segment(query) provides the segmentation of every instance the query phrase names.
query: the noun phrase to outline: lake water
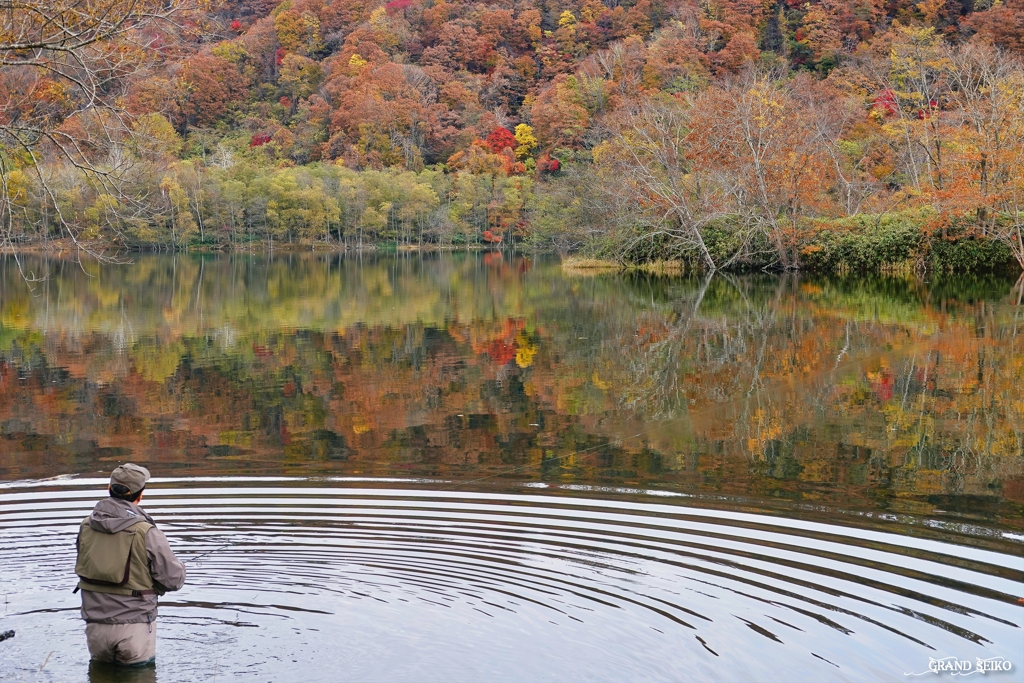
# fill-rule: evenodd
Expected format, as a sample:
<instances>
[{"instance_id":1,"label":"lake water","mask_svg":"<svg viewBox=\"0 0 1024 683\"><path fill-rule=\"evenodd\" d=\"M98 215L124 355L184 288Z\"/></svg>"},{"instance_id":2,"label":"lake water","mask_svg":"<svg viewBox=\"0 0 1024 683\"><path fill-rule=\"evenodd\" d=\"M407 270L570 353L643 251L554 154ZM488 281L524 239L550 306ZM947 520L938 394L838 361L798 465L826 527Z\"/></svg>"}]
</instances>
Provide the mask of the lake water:
<instances>
[{"instance_id":1,"label":"lake water","mask_svg":"<svg viewBox=\"0 0 1024 683\"><path fill-rule=\"evenodd\" d=\"M957 679L928 672L930 660L988 660L1001 669L983 680L1024 681L1024 317L1019 283L997 276L932 280L757 275L678 278L564 272L557 260L486 253L355 257L311 254L136 256L131 264L107 265L30 257L0 260L0 629L17 633L0 644L0 680L23 681L857 681ZM121 673L89 665L73 575L76 526L104 492L109 471L124 460L144 463L155 474L143 501L190 570L187 586L161 601L156 668Z\"/></svg>"}]
</instances>

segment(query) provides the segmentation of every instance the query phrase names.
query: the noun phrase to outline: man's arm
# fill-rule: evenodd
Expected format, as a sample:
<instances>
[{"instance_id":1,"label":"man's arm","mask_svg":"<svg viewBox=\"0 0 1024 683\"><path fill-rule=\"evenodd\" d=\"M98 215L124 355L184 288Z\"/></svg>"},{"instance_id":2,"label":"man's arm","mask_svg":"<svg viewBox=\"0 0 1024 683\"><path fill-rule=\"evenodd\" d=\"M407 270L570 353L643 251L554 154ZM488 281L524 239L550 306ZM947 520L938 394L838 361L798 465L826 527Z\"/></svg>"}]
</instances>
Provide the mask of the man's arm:
<instances>
[{"instance_id":1,"label":"man's arm","mask_svg":"<svg viewBox=\"0 0 1024 683\"><path fill-rule=\"evenodd\" d=\"M172 551L164 534L158 528L152 527L146 535L146 546L149 559L150 571L153 579L168 591L175 591L181 588L185 583L186 573L184 565L179 561Z\"/></svg>"}]
</instances>

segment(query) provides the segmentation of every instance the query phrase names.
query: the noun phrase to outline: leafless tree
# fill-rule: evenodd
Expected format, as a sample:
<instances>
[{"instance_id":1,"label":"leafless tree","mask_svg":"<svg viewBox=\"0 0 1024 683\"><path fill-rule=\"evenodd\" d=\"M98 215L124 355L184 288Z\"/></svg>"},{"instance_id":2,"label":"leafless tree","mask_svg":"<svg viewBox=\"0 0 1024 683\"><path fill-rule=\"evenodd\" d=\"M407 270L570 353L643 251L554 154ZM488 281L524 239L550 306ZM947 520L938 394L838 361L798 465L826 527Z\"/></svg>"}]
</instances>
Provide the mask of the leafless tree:
<instances>
[{"instance_id":1,"label":"leafless tree","mask_svg":"<svg viewBox=\"0 0 1024 683\"><path fill-rule=\"evenodd\" d=\"M951 90L950 99L962 117L962 124L967 130L964 142L972 148L973 154L968 157L977 167L968 170L977 192L977 222L984 233L1008 245L1019 264L1024 268L1024 217L1022 211L1024 200L1024 62L992 46L983 44L969 44L961 47L948 47L945 52Z\"/></svg>"},{"instance_id":2,"label":"leafless tree","mask_svg":"<svg viewBox=\"0 0 1024 683\"><path fill-rule=\"evenodd\" d=\"M716 190L714 186L702 184L689 157L690 105L682 102L646 100L640 103L622 116L611 139L594 151L601 181L598 190L613 207L613 212L634 234L624 242L624 251L628 252L641 242L666 241L670 243L670 252L696 252L705 269L712 272L726 264L712 254L704 237L704 228L722 216L715 208Z\"/></svg>"},{"instance_id":3,"label":"leafless tree","mask_svg":"<svg viewBox=\"0 0 1024 683\"><path fill-rule=\"evenodd\" d=\"M147 207L147 190L141 185L131 186L135 156L130 153L130 141L137 133L134 120L124 103L127 86L150 66L176 37L186 33L179 21L191 6L183 0L0 0L0 245L11 244L16 220L26 218L26 185L36 185L55 224L80 249L101 256L104 247L87 245L76 217L67 214L55 191L54 178L63 176L60 166L75 170L79 182L88 185L97 196L111 198L100 203L111 215L107 217L115 229L124 219L143 214Z\"/></svg>"},{"instance_id":4,"label":"leafless tree","mask_svg":"<svg viewBox=\"0 0 1024 683\"><path fill-rule=\"evenodd\" d=\"M704 174L713 177L726 198L725 208L736 223L745 225L751 233L763 235L771 245L781 266L787 269L798 266L796 231L797 221L809 219L827 209L835 190L835 166L827 150L835 148L841 128L816 119L828 115L820 110L827 98L815 92L822 86L809 77L784 78L782 71L765 71L751 67L737 77L710 88L695 104L700 117L695 122L695 140L701 141L702 149L694 153Z\"/></svg>"}]
</instances>

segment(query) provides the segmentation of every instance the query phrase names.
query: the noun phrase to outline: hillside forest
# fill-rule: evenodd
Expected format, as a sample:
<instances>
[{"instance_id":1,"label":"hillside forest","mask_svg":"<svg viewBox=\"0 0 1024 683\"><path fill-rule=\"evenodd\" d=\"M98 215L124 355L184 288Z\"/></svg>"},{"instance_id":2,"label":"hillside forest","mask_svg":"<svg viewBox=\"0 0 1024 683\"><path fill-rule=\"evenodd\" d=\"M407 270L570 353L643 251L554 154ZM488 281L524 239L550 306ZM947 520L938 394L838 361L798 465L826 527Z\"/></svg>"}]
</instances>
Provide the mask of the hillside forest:
<instances>
[{"instance_id":1,"label":"hillside forest","mask_svg":"<svg viewBox=\"0 0 1024 683\"><path fill-rule=\"evenodd\" d=\"M5 248L72 247L103 257L132 249L241 248L286 243L335 249L516 246L572 252L626 264L672 259L706 271L725 268L962 270L1024 266L1024 0L426 0L44 0L28 0L5 8L0 25L0 238Z\"/></svg>"}]
</instances>

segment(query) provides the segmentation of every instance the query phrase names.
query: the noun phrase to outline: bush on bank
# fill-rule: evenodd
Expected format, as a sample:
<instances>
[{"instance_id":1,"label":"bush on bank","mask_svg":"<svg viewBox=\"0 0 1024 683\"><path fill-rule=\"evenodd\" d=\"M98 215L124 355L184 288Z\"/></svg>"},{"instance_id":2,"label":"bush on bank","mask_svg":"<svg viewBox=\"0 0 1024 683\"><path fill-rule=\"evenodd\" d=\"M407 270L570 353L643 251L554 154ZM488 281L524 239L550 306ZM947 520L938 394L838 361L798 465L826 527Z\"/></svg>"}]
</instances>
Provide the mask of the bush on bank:
<instances>
[{"instance_id":1,"label":"bush on bank","mask_svg":"<svg viewBox=\"0 0 1024 683\"><path fill-rule=\"evenodd\" d=\"M799 251L798 269L813 272L830 273L927 272L960 273L1012 270L1017 267L1012 253L1006 245L994 239L977 234L967 225L943 231L930 227L928 213L916 211L901 214L861 215L817 225ZM669 260L680 263L688 270L701 270L700 256L695 249L673 249L665 238L637 239L619 238L624 244L603 235L581 246L578 252L583 259L594 259L596 263L632 268ZM780 267L765 239L755 240L739 249L727 229L711 227L706 232L706 241L712 254L723 261L728 254L738 255L724 269L733 271L772 270Z\"/></svg>"},{"instance_id":2,"label":"bush on bank","mask_svg":"<svg viewBox=\"0 0 1024 683\"><path fill-rule=\"evenodd\" d=\"M926 209L892 214L855 216L830 222L816 234L802 250L804 268L817 271L833 271L873 272L903 268L943 272L972 272L1008 268L1014 264L1013 254L1007 246L994 239L978 234L966 223L942 230L933 226L934 212Z\"/></svg>"}]
</instances>

